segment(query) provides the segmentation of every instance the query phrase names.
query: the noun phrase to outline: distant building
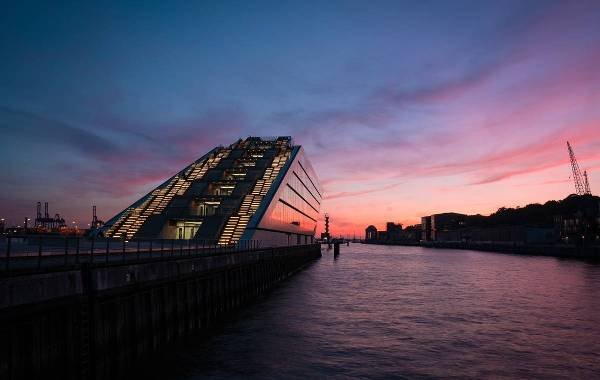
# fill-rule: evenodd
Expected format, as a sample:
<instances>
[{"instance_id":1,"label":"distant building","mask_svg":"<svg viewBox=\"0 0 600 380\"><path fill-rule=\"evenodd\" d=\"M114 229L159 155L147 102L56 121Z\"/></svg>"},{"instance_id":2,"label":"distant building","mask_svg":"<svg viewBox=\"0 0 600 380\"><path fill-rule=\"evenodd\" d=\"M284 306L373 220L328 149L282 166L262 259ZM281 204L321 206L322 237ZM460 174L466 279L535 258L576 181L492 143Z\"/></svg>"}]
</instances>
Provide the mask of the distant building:
<instances>
[{"instance_id":1,"label":"distant building","mask_svg":"<svg viewBox=\"0 0 600 380\"><path fill-rule=\"evenodd\" d=\"M547 228L523 226L500 226L496 227L476 227L459 229L454 231L445 231L438 235L438 241L451 241L497 243L526 244L550 244L556 242L557 236L553 228Z\"/></svg>"},{"instance_id":2,"label":"distant building","mask_svg":"<svg viewBox=\"0 0 600 380\"><path fill-rule=\"evenodd\" d=\"M426 216L421 218L421 240L426 241L432 241L432 237L431 216Z\"/></svg>"},{"instance_id":3,"label":"distant building","mask_svg":"<svg viewBox=\"0 0 600 380\"><path fill-rule=\"evenodd\" d=\"M365 233L365 240L370 241L372 241L377 240L378 236L378 232L375 226L371 225L370 225L366 228Z\"/></svg>"},{"instance_id":4,"label":"distant building","mask_svg":"<svg viewBox=\"0 0 600 380\"><path fill-rule=\"evenodd\" d=\"M560 239L568 243L595 242L600 241L600 203L592 198L580 198L580 202L576 211L554 216L555 226L560 237Z\"/></svg>"},{"instance_id":5,"label":"distant building","mask_svg":"<svg viewBox=\"0 0 600 380\"><path fill-rule=\"evenodd\" d=\"M467 215L456 213L440 213L422 217L421 230L421 240L428 241L436 241L442 239L446 232L455 230L466 227Z\"/></svg>"},{"instance_id":6,"label":"distant building","mask_svg":"<svg viewBox=\"0 0 600 380\"><path fill-rule=\"evenodd\" d=\"M421 231L421 226L422 225L419 224L415 225L409 226L403 229L402 232L401 239L407 241L417 242L421 239L422 229Z\"/></svg>"},{"instance_id":7,"label":"distant building","mask_svg":"<svg viewBox=\"0 0 600 380\"><path fill-rule=\"evenodd\" d=\"M455 213L443 213L422 217L421 236L421 241L462 242L478 242L528 244L552 244L561 240L570 244L600 244L600 197L589 194L583 195L572 194L562 200L556 201L549 201L544 204L531 204L524 207L510 208L502 208L488 216L476 215L467 215Z\"/></svg>"},{"instance_id":8,"label":"distant building","mask_svg":"<svg viewBox=\"0 0 600 380\"><path fill-rule=\"evenodd\" d=\"M499 243L516 243L520 244L531 243L551 243L556 241L556 236L555 229L551 228L546 228L532 227L520 225L484 227L474 227L467 225L468 215L456 213L441 213L428 216L422 218L422 224L421 239L427 241L450 242L476 242Z\"/></svg>"},{"instance_id":9,"label":"distant building","mask_svg":"<svg viewBox=\"0 0 600 380\"><path fill-rule=\"evenodd\" d=\"M386 231L378 231L375 226L371 225L366 228L365 233L365 239L367 242L381 244L396 244L409 243L413 244L419 241L421 234L421 226L419 225L410 226L404 229L401 223L388 222L386 225Z\"/></svg>"},{"instance_id":10,"label":"distant building","mask_svg":"<svg viewBox=\"0 0 600 380\"><path fill-rule=\"evenodd\" d=\"M439 240L444 233L448 231L451 231L466 227L466 223L467 215L456 213L443 213L431 215L431 240Z\"/></svg>"},{"instance_id":11,"label":"distant building","mask_svg":"<svg viewBox=\"0 0 600 380\"><path fill-rule=\"evenodd\" d=\"M402 224L398 223L399 224L392 222L387 222L386 224L387 240L394 241L401 240L402 238L402 228L403 228Z\"/></svg>"}]
</instances>

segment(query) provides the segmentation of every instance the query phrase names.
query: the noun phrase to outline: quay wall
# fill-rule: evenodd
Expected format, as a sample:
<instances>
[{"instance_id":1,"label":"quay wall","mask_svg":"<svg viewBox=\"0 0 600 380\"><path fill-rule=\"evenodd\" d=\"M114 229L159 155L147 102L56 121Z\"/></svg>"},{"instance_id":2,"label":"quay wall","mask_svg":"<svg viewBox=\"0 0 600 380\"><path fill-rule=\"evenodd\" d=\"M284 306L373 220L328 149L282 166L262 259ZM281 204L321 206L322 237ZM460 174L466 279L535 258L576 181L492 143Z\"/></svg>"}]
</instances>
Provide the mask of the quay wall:
<instances>
[{"instance_id":1,"label":"quay wall","mask_svg":"<svg viewBox=\"0 0 600 380\"><path fill-rule=\"evenodd\" d=\"M600 259L600 246L582 246L555 244L514 244L497 242L422 242L420 246L434 248L445 248L474 250L529 255L547 256L568 258L591 259Z\"/></svg>"},{"instance_id":2,"label":"quay wall","mask_svg":"<svg viewBox=\"0 0 600 380\"><path fill-rule=\"evenodd\" d=\"M282 247L210 256L166 259L150 259L137 263L84 264L72 270L0 278L0 378L9 380L41 378L84 379L98 380L120 378L126 373L133 362L187 335L206 331L235 311L296 272L309 262L321 256L319 244Z\"/></svg>"}]
</instances>

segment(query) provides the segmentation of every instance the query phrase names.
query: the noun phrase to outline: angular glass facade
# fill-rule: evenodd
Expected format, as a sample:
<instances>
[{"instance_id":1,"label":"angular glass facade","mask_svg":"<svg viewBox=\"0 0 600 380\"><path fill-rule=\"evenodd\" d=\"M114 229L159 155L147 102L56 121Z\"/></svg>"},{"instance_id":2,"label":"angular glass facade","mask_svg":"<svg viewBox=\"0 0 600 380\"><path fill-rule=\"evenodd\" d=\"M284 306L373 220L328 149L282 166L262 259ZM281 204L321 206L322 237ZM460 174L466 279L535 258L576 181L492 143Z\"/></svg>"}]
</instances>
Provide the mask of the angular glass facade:
<instances>
[{"instance_id":1,"label":"angular glass facade","mask_svg":"<svg viewBox=\"0 0 600 380\"><path fill-rule=\"evenodd\" d=\"M293 145L290 137L263 138L249 137L226 147L218 147L188 166L144 197L106 223L100 232L105 237L121 239L150 238L214 240L223 245L234 244L241 240L260 240L264 246L311 243L315 233L323 193L316 175L302 148Z\"/></svg>"},{"instance_id":2,"label":"angular glass facade","mask_svg":"<svg viewBox=\"0 0 600 380\"><path fill-rule=\"evenodd\" d=\"M248 234L252 233L252 239L268 241L273 245L282 245L312 242L315 234L323 191L312 166L306 157L304 151L301 147L296 147L278 184L268 196L269 200L265 203L267 207L262 214L257 214L255 219L250 223Z\"/></svg>"}]
</instances>

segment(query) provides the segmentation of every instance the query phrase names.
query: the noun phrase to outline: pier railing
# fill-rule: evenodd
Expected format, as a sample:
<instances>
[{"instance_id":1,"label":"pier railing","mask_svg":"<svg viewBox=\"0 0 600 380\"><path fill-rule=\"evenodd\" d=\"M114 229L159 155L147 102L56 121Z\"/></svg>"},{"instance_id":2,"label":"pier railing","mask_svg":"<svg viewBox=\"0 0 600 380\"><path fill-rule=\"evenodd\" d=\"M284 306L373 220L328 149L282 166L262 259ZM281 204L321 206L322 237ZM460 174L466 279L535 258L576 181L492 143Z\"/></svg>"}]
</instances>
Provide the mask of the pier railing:
<instances>
[{"instance_id":1,"label":"pier railing","mask_svg":"<svg viewBox=\"0 0 600 380\"><path fill-rule=\"evenodd\" d=\"M136 262L141 260L223 255L223 254L240 253L265 249L258 240L241 240L234 244L219 244L217 240L189 239L138 239L132 240L110 239L92 239L76 236L34 236L11 236L0 239L0 276L17 273L35 271L62 270L77 266L83 263L109 264L113 263Z\"/></svg>"}]
</instances>

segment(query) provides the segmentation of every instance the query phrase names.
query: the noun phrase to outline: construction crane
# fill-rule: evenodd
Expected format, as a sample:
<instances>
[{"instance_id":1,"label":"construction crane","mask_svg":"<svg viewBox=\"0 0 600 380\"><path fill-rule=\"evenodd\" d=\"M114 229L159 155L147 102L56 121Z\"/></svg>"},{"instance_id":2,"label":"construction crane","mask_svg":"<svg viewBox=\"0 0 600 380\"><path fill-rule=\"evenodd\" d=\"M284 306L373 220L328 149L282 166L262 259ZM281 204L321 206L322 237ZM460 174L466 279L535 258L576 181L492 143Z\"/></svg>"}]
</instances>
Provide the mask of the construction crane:
<instances>
[{"instance_id":1,"label":"construction crane","mask_svg":"<svg viewBox=\"0 0 600 380\"><path fill-rule=\"evenodd\" d=\"M99 220L97 216L97 212L96 205L93 205L92 222L91 220L90 227L92 229L96 229L103 225L104 223L103 221Z\"/></svg>"},{"instance_id":2,"label":"construction crane","mask_svg":"<svg viewBox=\"0 0 600 380\"><path fill-rule=\"evenodd\" d=\"M573 178L575 185L576 190L576 194L579 195L591 194L586 170L582 175L573 150L569 142L567 140L567 144L571 165L573 174Z\"/></svg>"},{"instance_id":3,"label":"construction crane","mask_svg":"<svg viewBox=\"0 0 600 380\"><path fill-rule=\"evenodd\" d=\"M42 218L41 202L37 202L36 216L35 223L35 227L39 227L43 228L54 229L64 227L66 226L64 219L60 217L60 214L56 213L54 218L51 218L49 213L48 206L48 202L44 202L44 215Z\"/></svg>"}]
</instances>

